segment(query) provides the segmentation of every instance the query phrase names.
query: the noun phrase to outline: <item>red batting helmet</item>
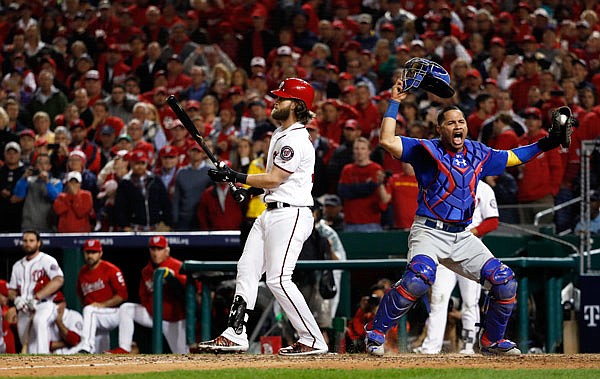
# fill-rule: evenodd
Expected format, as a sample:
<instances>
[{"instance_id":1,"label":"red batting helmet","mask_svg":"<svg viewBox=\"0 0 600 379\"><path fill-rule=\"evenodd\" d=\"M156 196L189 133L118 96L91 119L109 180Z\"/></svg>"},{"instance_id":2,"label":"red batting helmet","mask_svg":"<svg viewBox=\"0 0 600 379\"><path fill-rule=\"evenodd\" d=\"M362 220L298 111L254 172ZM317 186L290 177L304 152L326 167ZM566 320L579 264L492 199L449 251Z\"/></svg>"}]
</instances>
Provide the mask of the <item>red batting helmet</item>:
<instances>
[{"instance_id":1,"label":"red batting helmet","mask_svg":"<svg viewBox=\"0 0 600 379\"><path fill-rule=\"evenodd\" d=\"M281 98L290 99L294 99L303 101L309 110L312 106L314 95L314 90L312 86L304 80L297 78L289 78L282 81L278 89L270 92L274 95Z\"/></svg>"}]
</instances>

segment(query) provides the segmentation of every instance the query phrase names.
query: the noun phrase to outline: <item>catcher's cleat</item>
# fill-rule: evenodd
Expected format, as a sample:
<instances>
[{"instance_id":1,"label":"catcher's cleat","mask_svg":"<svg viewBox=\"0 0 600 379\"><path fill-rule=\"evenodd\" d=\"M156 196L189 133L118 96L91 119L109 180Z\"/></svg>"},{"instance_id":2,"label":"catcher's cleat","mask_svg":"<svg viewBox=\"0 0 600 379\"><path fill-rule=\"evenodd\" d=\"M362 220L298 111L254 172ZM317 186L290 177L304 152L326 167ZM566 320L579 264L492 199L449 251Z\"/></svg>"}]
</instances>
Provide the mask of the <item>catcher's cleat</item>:
<instances>
[{"instance_id":1,"label":"catcher's cleat","mask_svg":"<svg viewBox=\"0 0 600 379\"><path fill-rule=\"evenodd\" d=\"M487 337L487 333L483 332L480 336L480 352L484 355L521 355L521 351L517 347L516 343L506 339L502 339L498 341L492 343Z\"/></svg>"},{"instance_id":2,"label":"catcher's cleat","mask_svg":"<svg viewBox=\"0 0 600 379\"><path fill-rule=\"evenodd\" d=\"M384 349L385 335L380 332L376 330L370 330L372 331L367 330L366 343L366 352L371 355L380 356L384 356Z\"/></svg>"},{"instance_id":3,"label":"catcher's cleat","mask_svg":"<svg viewBox=\"0 0 600 379\"><path fill-rule=\"evenodd\" d=\"M204 353L208 352L221 353L240 353L244 352L248 350L248 344L239 344L234 342L223 336L219 336L212 340L197 343L197 344L190 346L190 353Z\"/></svg>"},{"instance_id":4,"label":"catcher's cleat","mask_svg":"<svg viewBox=\"0 0 600 379\"><path fill-rule=\"evenodd\" d=\"M329 351L327 349L323 349L313 348L303 344L299 342L296 342L290 346L283 348L279 350L278 354L284 356L297 356L314 355L318 355L325 354Z\"/></svg>"},{"instance_id":5,"label":"catcher's cleat","mask_svg":"<svg viewBox=\"0 0 600 379\"><path fill-rule=\"evenodd\" d=\"M105 351L105 354L130 354L130 352L122 348L119 347Z\"/></svg>"},{"instance_id":6,"label":"catcher's cleat","mask_svg":"<svg viewBox=\"0 0 600 379\"><path fill-rule=\"evenodd\" d=\"M475 352L473 348L469 348L471 349L464 349L460 350L460 352L459 353L463 355L471 355L475 354Z\"/></svg>"}]
</instances>

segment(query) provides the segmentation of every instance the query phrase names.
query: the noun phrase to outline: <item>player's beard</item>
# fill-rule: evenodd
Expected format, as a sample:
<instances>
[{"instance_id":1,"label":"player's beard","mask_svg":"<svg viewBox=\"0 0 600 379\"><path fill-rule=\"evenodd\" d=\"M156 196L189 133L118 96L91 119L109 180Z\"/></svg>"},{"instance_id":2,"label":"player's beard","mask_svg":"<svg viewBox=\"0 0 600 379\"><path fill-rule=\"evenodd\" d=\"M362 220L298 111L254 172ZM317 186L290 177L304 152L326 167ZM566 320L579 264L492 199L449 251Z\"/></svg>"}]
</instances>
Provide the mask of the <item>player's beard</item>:
<instances>
[{"instance_id":1,"label":"player's beard","mask_svg":"<svg viewBox=\"0 0 600 379\"><path fill-rule=\"evenodd\" d=\"M25 254L26 256L30 256L37 252L37 247L34 247L22 246L22 250Z\"/></svg>"},{"instance_id":2,"label":"player's beard","mask_svg":"<svg viewBox=\"0 0 600 379\"><path fill-rule=\"evenodd\" d=\"M290 115L291 111L291 106L288 106L284 108L278 108L271 113L271 117L276 120L279 121L284 121L288 119Z\"/></svg>"}]
</instances>

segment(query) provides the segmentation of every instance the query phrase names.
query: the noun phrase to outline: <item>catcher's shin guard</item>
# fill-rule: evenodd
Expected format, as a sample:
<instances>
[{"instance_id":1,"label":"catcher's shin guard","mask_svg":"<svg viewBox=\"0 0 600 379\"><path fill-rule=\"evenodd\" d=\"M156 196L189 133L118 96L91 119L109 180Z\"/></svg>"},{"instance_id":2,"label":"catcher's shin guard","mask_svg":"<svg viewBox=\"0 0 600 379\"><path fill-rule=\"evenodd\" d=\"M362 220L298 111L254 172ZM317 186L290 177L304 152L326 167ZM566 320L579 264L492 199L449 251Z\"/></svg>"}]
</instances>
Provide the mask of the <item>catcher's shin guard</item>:
<instances>
[{"instance_id":1,"label":"catcher's shin guard","mask_svg":"<svg viewBox=\"0 0 600 379\"><path fill-rule=\"evenodd\" d=\"M237 295L234 298L232 306L230 311L228 323L228 327L230 327L234 330L236 334L241 335L244 331L244 326L247 320L246 313L246 309L247 303L241 296Z\"/></svg>"},{"instance_id":2,"label":"catcher's shin guard","mask_svg":"<svg viewBox=\"0 0 600 379\"><path fill-rule=\"evenodd\" d=\"M376 330L385 334L385 332L395 325L397 320L405 314L419 298L426 294L435 280L436 266L435 262L429 257L424 255L416 255L409 264L401 280L394 285L391 290L386 293L380 303L374 320L367 325L366 330Z\"/></svg>"},{"instance_id":3,"label":"catcher's shin guard","mask_svg":"<svg viewBox=\"0 0 600 379\"><path fill-rule=\"evenodd\" d=\"M507 324L516 302L517 282L514 278L514 274L512 270L497 259L493 258L485 263L481 271L481 278L483 286L490 289L485 301L482 324L484 330L485 336L492 343L503 339Z\"/></svg>"}]
</instances>

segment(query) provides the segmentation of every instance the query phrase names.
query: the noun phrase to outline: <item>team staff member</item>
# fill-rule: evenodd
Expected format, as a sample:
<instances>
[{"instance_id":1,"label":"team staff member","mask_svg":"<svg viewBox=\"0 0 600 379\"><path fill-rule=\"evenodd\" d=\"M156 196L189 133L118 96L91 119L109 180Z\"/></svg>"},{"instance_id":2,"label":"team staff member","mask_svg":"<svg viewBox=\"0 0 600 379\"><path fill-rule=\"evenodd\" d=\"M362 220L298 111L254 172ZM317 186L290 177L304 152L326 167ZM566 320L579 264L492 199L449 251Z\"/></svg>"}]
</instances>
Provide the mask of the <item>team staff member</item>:
<instances>
[{"instance_id":1,"label":"team staff member","mask_svg":"<svg viewBox=\"0 0 600 379\"><path fill-rule=\"evenodd\" d=\"M134 322L148 328L152 328L154 271L158 268L166 268L167 272L165 276L163 295L163 321L162 326L164 335L173 353L184 354L188 352L185 331L185 303L183 298L186 276L179 273L182 262L170 256L170 250L167 239L163 236L154 236L149 239L150 261L142 270L139 288L139 293L141 304L125 303L119 307L119 347L108 351L113 354L130 354L134 330Z\"/></svg>"},{"instance_id":2,"label":"team staff member","mask_svg":"<svg viewBox=\"0 0 600 379\"><path fill-rule=\"evenodd\" d=\"M479 302L481 291L481 287L479 283L459 275L442 265L437 265L436 280L432 287L429 319L427 323L427 336L417 352L425 354L436 354L441 352L445 328L447 319L448 305L451 294L457 282L459 284L462 301L461 313L463 345L460 354L474 354L475 328L480 319ZM476 192L476 204L471 224L466 228L472 233L480 238L497 228L499 223L499 214L493 189L485 182L479 180Z\"/></svg>"},{"instance_id":3,"label":"team staff member","mask_svg":"<svg viewBox=\"0 0 600 379\"><path fill-rule=\"evenodd\" d=\"M395 136L396 117L400 103L408 94L402 91L404 82L399 78L392 89L391 100L381 126L381 146L394 156L413 165L420 189L417 212L409 238L408 266L402 278L382 299L374 320L366 325L367 333L367 351L374 355L384 355L385 332L395 324L396 320L407 312L418 298L426 294L435 280L436 268L439 262L463 276L482 283L489 292L480 338L481 352L487 354L521 354L515 343L504 338L507 323L516 301L517 282L511 269L495 258L483 242L465 228L469 225L475 206L475 185L481 176L501 174L506 167L519 165L532 159L542 152L553 149L562 144L568 145L567 141L572 118L566 117L564 124L559 121L559 112L555 113L550 136L533 144L509 150L494 150L480 143L466 139L468 128L463 112L457 106L447 106L438 113L437 128L440 139L427 140ZM433 70L425 74L423 83L439 82Z\"/></svg>"},{"instance_id":4,"label":"team staff member","mask_svg":"<svg viewBox=\"0 0 600 379\"><path fill-rule=\"evenodd\" d=\"M64 275L55 258L40 251L42 243L40 235L36 230L25 230L22 235L22 250L26 255L13 265L9 286L9 299L13 301L18 313L18 334L22 344L28 342L28 354L50 354L50 329L56 320L56 306L53 301L63 297L59 290L64 282Z\"/></svg>"},{"instance_id":5,"label":"team staff member","mask_svg":"<svg viewBox=\"0 0 600 379\"><path fill-rule=\"evenodd\" d=\"M102 259L103 251L101 242L97 239L87 239L83 246L83 252L85 264L79 272L76 289L80 300L83 305L83 326L82 343L80 353L98 353L108 350L110 346L110 331L119 326L118 306L128 299L127 287L121 270L113 264Z\"/></svg>"},{"instance_id":6,"label":"team staff member","mask_svg":"<svg viewBox=\"0 0 600 379\"><path fill-rule=\"evenodd\" d=\"M311 119L310 109L314 96L314 89L304 80L289 77L281 83L278 89L271 93L277 97L271 116L281 125L273 134L270 142L265 173L249 175L236 172L226 166L209 170L209 175L217 182L240 182L258 188L264 188L264 199L268 209L257 218L250 232L237 267L236 290L227 329L214 340L199 343L194 350L219 351L245 351L249 348L245 324L247 320L246 309L254 309L258 290L258 284L262 274L266 272L266 283L286 314L300 339L290 346L280 349L278 354L287 356L325 354L328 348L315 319L302 295L291 279L296 263L304 242L312 232L314 221L310 207L314 204L311 193L315 159L314 149L305 126Z\"/></svg>"}]
</instances>

